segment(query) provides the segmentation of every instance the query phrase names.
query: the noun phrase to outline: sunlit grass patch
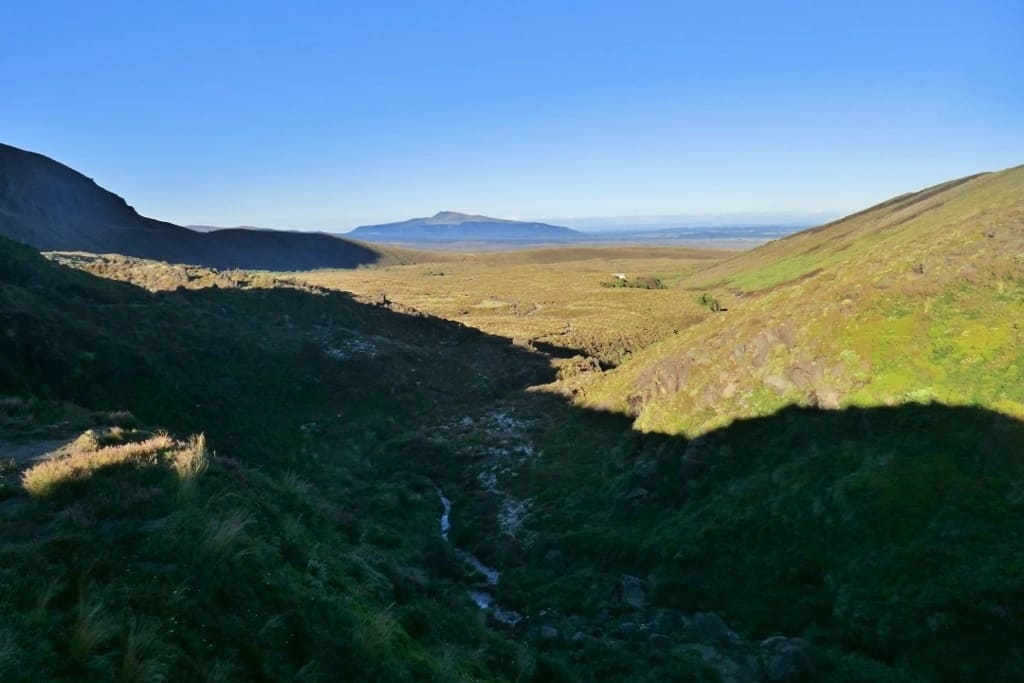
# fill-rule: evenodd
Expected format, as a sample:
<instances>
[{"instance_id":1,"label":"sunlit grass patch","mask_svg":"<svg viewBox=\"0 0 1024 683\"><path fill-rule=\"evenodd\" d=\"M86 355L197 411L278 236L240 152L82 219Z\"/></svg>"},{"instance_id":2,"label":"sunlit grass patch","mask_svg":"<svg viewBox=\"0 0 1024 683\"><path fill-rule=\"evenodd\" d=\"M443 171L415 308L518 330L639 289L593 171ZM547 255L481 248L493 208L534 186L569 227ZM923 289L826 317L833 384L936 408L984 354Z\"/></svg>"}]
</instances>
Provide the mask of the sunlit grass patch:
<instances>
[{"instance_id":1,"label":"sunlit grass patch","mask_svg":"<svg viewBox=\"0 0 1024 683\"><path fill-rule=\"evenodd\" d=\"M21 480L23 488L32 496L40 497L49 496L58 485L88 478L101 469L127 465L154 465L160 463L163 456L182 484L189 484L208 467L208 457L204 435L197 435L184 442L177 441L165 433L159 433L140 440L104 445L130 437L120 428L115 427L104 432L89 430L77 438L70 446L67 452L42 461L23 471Z\"/></svg>"},{"instance_id":2,"label":"sunlit grass patch","mask_svg":"<svg viewBox=\"0 0 1024 683\"><path fill-rule=\"evenodd\" d=\"M23 486L32 496L45 496L51 493L55 487L63 483L87 478L100 469L122 465L155 463L157 455L175 445L174 439L165 434L158 434L143 441L132 442L114 446L100 447L94 433L90 431L84 434L72 444L70 452L63 456L45 460L26 470L21 477Z\"/></svg>"},{"instance_id":3,"label":"sunlit grass patch","mask_svg":"<svg viewBox=\"0 0 1024 683\"><path fill-rule=\"evenodd\" d=\"M209 467L209 457L204 433L191 436L183 447L175 450L170 454L169 461L171 467L177 476L180 486L181 493L185 494L192 491L195 480Z\"/></svg>"}]
</instances>

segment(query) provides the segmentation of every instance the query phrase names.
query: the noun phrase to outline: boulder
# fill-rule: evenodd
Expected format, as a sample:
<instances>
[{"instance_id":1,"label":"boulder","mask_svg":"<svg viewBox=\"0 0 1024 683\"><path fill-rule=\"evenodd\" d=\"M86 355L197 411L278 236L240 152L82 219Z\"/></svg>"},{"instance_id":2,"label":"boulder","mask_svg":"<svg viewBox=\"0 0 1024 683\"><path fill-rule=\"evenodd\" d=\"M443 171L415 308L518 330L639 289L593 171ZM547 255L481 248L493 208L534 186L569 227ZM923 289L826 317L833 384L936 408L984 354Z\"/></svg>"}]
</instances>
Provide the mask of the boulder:
<instances>
[{"instance_id":1,"label":"boulder","mask_svg":"<svg viewBox=\"0 0 1024 683\"><path fill-rule=\"evenodd\" d=\"M794 680L814 672L815 668L814 660L811 653L812 645L807 641L800 638L788 638L781 636L775 636L762 642L760 646L762 651L761 660L765 680L776 683Z\"/></svg>"},{"instance_id":2,"label":"boulder","mask_svg":"<svg viewBox=\"0 0 1024 683\"><path fill-rule=\"evenodd\" d=\"M648 641L651 646L660 649L667 649L671 648L674 642L672 638L666 635L654 633L649 636Z\"/></svg>"},{"instance_id":3,"label":"boulder","mask_svg":"<svg viewBox=\"0 0 1024 683\"><path fill-rule=\"evenodd\" d=\"M629 575L623 575L620 577L619 590L620 600L625 605L634 609L640 610L644 609L646 602L646 582L642 579Z\"/></svg>"},{"instance_id":4,"label":"boulder","mask_svg":"<svg viewBox=\"0 0 1024 683\"><path fill-rule=\"evenodd\" d=\"M697 642L707 644L719 644L740 642L740 638L716 613L696 613L689 622L689 635Z\"/></svg>"},{"instance_id":5,"label":"boulder","mask_svg":"<svg viewBox=\"0 0 1024 683\"><path fill-rule=\"evenodd\" d=\"M539 630L539 639L543 641L553 641L559 639L559 632L557 628L547 625L542 625Z\"/></svg>"}]
</instances>

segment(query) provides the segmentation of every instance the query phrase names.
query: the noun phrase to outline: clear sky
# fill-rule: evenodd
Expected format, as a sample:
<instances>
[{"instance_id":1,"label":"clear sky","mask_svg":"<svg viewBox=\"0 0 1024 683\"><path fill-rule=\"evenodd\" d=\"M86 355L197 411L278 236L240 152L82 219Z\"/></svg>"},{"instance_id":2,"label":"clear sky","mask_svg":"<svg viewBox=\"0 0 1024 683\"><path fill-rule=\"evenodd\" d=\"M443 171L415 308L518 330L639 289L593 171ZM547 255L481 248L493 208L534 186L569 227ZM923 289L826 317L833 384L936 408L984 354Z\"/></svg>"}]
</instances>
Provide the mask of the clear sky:
<instances>
[{"instance_id":1,"label":"clear sky","mask_svg":"<svg viewBox=\"0 0 1024 683\"><path fill-rule=\"evenodd\" d=\"M653 2L468 1L464 2L97 2L6 2L0 17L0 141L46 154L81 171L149 215L179 223L337 229L452 210L516 218L556 218L664 214L810 212L841 213L950 178L1024 163L1024 3L1020 0Z\"/></svg>"}]
</instances>

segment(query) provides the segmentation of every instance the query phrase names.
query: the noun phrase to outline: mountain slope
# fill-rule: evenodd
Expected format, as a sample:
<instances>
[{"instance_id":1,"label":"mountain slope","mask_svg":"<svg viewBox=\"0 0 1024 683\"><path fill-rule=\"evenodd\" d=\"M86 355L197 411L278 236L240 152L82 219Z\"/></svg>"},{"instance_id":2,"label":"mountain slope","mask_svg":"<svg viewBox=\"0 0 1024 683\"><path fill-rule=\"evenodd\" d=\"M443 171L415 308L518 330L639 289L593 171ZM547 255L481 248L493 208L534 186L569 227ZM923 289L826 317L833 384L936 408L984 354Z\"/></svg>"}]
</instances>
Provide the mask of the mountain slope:
<instances>
[{"instance_id":1,"label":"mountain slope","mask_svg":"<svg viewBox=\"0 0 1024 683\"><path fill-rule=\"evenodd\" d=\"M1024 422L1008 417L1019 394L1020 345L1006 339L1023 297L1018 274L975 243L1001 239L998 225L936 261L938 289L909 288L893 254L869 249L852 273L809 270L781 287L744 290L734 284L683 293L720 297L726 308L679 332L688 345L665 342L648 350L691 353L669 368L716 390L723 381L737 384L716 397L726 418L761 409L762 416L711 429L719 415L698 414L684 429L704 432L700 439L632 431L623 413L584 410L532 386L552 378L547 358L456 324L381 306L358 306L349 296L258 277L206 278L186 269L189 287L216 280L218 288L151 293L49 264L29 248L0 239L0 605L0 675L6 680L568 680L794 682L1020 680L1024 675L1024 494ZM894 404L815 409L808 393L775 394L787 379L799 390L813 364L787 374L757 374L845 334L877 353L859 378ZM931 324L958 326L948 346L922 358L910 376L885 363L921 355L922 344L901 325L934 314ZM949 389L978 392L977 406L913 402L915 379L938 367ZM999 222L1015 214L1014 178L995 174L982 209ZM797 324L836 294L827 283L841 283L848 319L821 314L824 327ZM90 426L93 430L50 452L56 470L25 464L26 452ZM623 402L645 421L680 415L656 410L663 395L636 393ZM524 618L513 627L474 603L482 590ZM466 551L502 572L497 586L465 560ZM449 540L443 539L441 488L451 505ZM899 276L857 287L857 274L875 274ZM637 377L630 361L607 378ZM830 401L823 386L813 386L818 407ZM973 231L971 214L950 225Z\"/></svg>"},{"instance_id":2,"label":"mountain slope","mask_svg":"<svg viewBox=\"0 0 1024 683\"><path fill-rule=\"evenodd\" d=\"M645 351L589 388L590 404L629 410L643 428L694 433L740 418L767 414L789 403L835 407L850 405L892 405L911 400L991 406L1015 415L1024 415L1022 334L1015 322L1024 312L1024 166L1000 172L973 176L898 198L833 223L772 242L719 263L682 281L687 296L700 297L724 309Z\"/></svg>"},{"instance_id":3,"label":"mountain slope","mask_svg":"<svg viewBox=\"0 0 1024 683\"><path fill-rule=\"evenodd\" d=\"M458 583L463 571L438 533L438 484L458 501L461 456L447 453L416 436L454 411L469 411L544 376L544 363L467 329L432 319L356 304L348 296L299 287L211 289L153 293L51 264L29 248L0 238L0 582L5 618L0 627L0 678L6 681L59 680L509 680L521 671L509 642L481 627L477 609ZM26 465L21 452L51 456L54 466ZM442 337L464 353L455 353L436 344ZM497 664L482 667L476 660L482 652Z\"/></svg>"},{"instance_id":4,"label":"mountain slope","mask_svg":"<svg viewBox=\"0 0 1024 683\"><path fill-rule=\"evenodd\" d=\"M331 235L242 229L223 230L201 233L168 223L141 216L120 197L96 185L91 179L45 156L0 143L0 234L43 251L83 251L95 253L118 253L142 258L223 268L298 270L329 267L346 268L385 261L395 261L402 257Z\"/></svg>"},{"instance_id":5,"label":"mountain slope","mask_svg":"<svg viewBox=\"0 0 1024 683\"><path fill-rule=\"evenodd\" d=\"M351 237L372 241L420 243L469 241L474 242L496 241L501 242L545 242L570 240L581 235L577 231L564 227L535 222L524 222L442 211L430 217L412 219L388 224L361 226L348 233Z\"/></svg>"}]
</instances>

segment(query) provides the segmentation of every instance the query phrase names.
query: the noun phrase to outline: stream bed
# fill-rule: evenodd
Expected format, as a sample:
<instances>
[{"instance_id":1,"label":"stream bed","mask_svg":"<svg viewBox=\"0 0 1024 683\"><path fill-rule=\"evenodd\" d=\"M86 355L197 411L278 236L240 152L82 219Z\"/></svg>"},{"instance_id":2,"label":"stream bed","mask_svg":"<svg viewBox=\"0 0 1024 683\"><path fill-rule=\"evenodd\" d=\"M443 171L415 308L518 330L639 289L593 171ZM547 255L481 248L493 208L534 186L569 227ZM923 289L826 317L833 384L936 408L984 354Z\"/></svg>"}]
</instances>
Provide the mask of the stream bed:
<instances>
[{"instance_id":1,"label":"stream bed","mask_svg":"<svg viewBox=\"0 0 1024 683\"><path fill-rule=\"evenodd\" d=\"M483 585L479 585L469 589L467 593L481 610L487 610L494 619L501 623L513 626L521 620L522 616L514 611L503 609L494 603L491 587L497 586L500 576L500 572L484 563L473 554L459 548L454 548L455 555L463 563L472 569L484 579ZM450 515L452 507L450 499L446 497L442 490L438 487L437 492L443 507L443 511L440 520L441 537L445 542L450 544L449 534L451 527Z\"/></svg>"}]
</instances>

